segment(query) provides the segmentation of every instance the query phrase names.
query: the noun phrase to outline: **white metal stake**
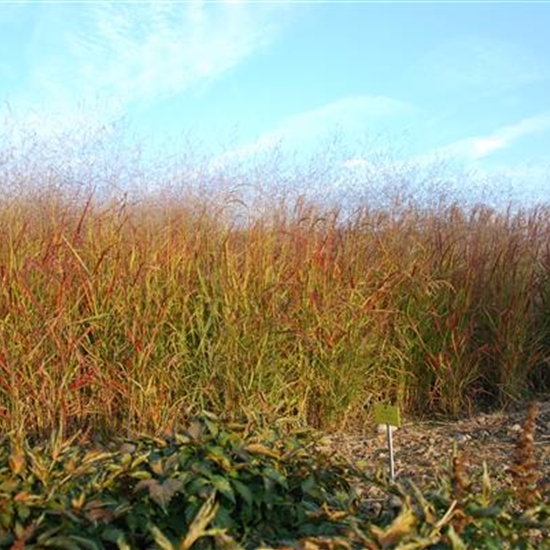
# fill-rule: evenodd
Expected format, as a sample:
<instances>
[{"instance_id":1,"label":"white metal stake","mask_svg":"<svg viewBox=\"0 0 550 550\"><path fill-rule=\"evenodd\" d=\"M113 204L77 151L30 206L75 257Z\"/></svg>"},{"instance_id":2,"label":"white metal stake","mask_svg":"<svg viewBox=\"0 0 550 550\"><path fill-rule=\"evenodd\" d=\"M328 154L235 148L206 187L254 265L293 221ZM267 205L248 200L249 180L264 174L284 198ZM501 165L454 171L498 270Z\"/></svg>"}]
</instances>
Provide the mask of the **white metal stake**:
<instances>
[{"instance_id":1,"label":"white metal stake","mask_svg":"<svg viewBox=\"0 0 550 550\"><path fill-rule=\"evenodd\" d=\"M398 408L399 407L387 404L377 404L374 408L374 413L375 421L381 426L386 425L387 439L389 454L390 477L393 482L395 478L395 471L393 451L392 433L393 429L397 428L401 425L401 421Z\"/></svg>"},{"instance_id":2,"label":"white metal stake","mask_svg":"<svg viewBox=\"0 0 550 550\"><path fill-rule=\"evenodd\" d=\"M393 482L395 479L395 470L393 450L392 433L392 427L390 424L386 424L387 442L388 442L389 456L390 478Z\"/></svg>"}]
</instances>

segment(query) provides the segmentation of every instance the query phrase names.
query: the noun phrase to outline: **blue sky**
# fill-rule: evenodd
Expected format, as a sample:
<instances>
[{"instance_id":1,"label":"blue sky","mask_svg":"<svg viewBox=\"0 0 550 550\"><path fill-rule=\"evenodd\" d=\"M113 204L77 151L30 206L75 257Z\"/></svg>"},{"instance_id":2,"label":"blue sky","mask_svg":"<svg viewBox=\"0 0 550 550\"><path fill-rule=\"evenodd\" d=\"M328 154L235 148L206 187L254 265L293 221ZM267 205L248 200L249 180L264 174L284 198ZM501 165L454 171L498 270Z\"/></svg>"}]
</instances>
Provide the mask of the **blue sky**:
<instances>
[{"instance_id":1,"label":"blue sky","mask_svg":"<svg viewBox=\"0 0 550 550\"><path fill-rule=\"evenodd\" d=\"M287 151L310 152L336 134L350 152L341 165L357 173L370 168L373 143L393 144L399 162L427 163L441 158L478 174L509 178L514 185L546 200L550 198L550 2L317 2L251 1L55 2L22 0L2 3L0 13L0 114L47 137L63 130L121 119L146 147L177 154L191 136L219 162L247 161L279 143Z\"/></svg>"}]
</instances>

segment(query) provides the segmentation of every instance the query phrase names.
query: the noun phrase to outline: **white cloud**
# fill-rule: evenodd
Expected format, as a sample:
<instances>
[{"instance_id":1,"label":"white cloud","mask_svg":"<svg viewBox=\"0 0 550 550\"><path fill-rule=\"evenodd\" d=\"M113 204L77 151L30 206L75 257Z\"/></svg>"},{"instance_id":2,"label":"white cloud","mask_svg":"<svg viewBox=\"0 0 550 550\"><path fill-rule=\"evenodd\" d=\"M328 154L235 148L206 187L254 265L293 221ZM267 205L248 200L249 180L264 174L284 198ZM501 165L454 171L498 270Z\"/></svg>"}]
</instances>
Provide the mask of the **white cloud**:
<instances>
[{"instance_id":1,"label":"white cloud","mask_svg":"<svg viewBox=\"0 0 550 550\"><path fill-rule=\"evenodd\" d=\"M483 137L474 139L471 144L472 148L473 156L476 158L480 158L488 155L495 151L496 151L507 146L506 140L502 137L494 136L496 137Z\"/></svg>"},{"instance_id":2,"label":"white cloud","mask_svg":"<svg viewBox=\"0 0 550 550\"><path fill-rule=\"evenodd\" d=\"M437 149L438 154L448 157L458 158L464 160L478 160L488 156L497 151L510 147L517 141L523 138L538 133L550 131L550 111L546 111L532 117L525 118L518 122L510 125L503 126L491 134L483 136L476 136L463 139L444 147Z\"/></svg>"}]
</instances>

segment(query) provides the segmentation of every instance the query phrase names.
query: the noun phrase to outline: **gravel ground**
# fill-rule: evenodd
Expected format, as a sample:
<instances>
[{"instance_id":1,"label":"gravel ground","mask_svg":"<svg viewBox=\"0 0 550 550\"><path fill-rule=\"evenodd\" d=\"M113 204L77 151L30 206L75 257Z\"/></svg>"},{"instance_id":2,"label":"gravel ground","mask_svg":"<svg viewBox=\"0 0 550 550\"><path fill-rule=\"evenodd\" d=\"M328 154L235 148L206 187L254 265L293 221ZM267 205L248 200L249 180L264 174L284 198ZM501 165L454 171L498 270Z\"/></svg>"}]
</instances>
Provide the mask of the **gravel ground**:
<instances>
[{"instance_id":1,"label":"gravel ground","mask_svg":"<svg viewBox=\"0 0 550 550\"><path fill-rule=\"evenodd\" d=\"M482 471L483 462L485 461L492 478L505 485L512 479L507 469L513 464L515 448L523 430L528 404L524 404L510 411L479 415L469 419L453 422L405 422L403 426L393 432L393 442L396 480L411 479L421 486L425 486L434 480L437 474L449 471L454 444L463 456L471 474ZM356 464L364 462L369 470L389 472L387 440L385 426L369 435L333 434L323 437L320 451L340 455ZM536 420L535 441L535 454L542 483L550 483L550 395L538 401L539 413Z\"/></svg>"}]
</instances>

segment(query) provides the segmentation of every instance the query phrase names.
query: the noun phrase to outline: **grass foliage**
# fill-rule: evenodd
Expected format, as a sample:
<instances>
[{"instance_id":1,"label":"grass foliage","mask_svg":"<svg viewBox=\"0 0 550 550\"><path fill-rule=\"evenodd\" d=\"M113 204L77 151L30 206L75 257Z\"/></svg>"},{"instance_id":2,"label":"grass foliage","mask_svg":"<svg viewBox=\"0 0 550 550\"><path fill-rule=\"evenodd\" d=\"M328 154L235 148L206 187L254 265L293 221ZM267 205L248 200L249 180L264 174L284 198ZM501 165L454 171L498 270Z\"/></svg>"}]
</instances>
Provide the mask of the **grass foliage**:
<instances>
[{"instance_id":1,"label":"grass foliage","mask_svg":"<svg viewBox=\"0 0 550 550\"><path fill-rule=\"evenodd\" d=\"M0 204L0 430L45 435L55 428L68 435L78 429L110 434L155 433L184 424L190 415L206 409L233 419L257 414L290 419L315 427L358 427L370 420L374 401L392 399L407 414L461 415L479 406L501 406L549 386L550 310L550 209L503 210L433 201L438 207L427 208L412 200L387 200L382 207L363 203L345 212L310 200L281 196L254 202L235 192L210 194L168 186L139 200L126 197L99 199L90 191L76 193L54 177L22 181L24 174L4 173L4 187L14 189L16 179L20 192L7 194Z\"/></svg>"},{"instance_id":2,"label":"grass foliage","mask_svg":"<svg viewBox=\"0 0 550 550\"><path fill-rule=\"evenodd\" d=\"M104 178L97 170L102 145L90 134L76 164L57 169L31 146L23 158L7 147L0 152L0 430L5 436L0 445L0 548L117 550L212 548L388 549L545 548L549 537L548 487L542 486L534 454L535 409L531 409L510 470L510 491L493 491L487 471L470 481L461 455L454 456L448 476L421 490L411 484L390 484L336 458L320 455L312 439L295 431L297 426L327 429L361 428L372 419L372 404L382 400L395 402L405 415L462 415L480 407L503 406L550 388L550 208L499 209L431 197L429 204L406 193L399 180L389 182L384 200L347 202L344 209L291 193L255 192L226 176L202 186L195 181L209 172L195 172L193 186L174 177L149 185L154 191L141 196L93 191ZM138 168L123 166L105 172L112 187L138 176ZM269 181L271 190L290 180L282 168L272 173L255 172L252 179ZM364 497L373 486L384 496L379 500ZM83 187L73 185L77 174L85 178Z\"/></svg>"}]
</instances>

